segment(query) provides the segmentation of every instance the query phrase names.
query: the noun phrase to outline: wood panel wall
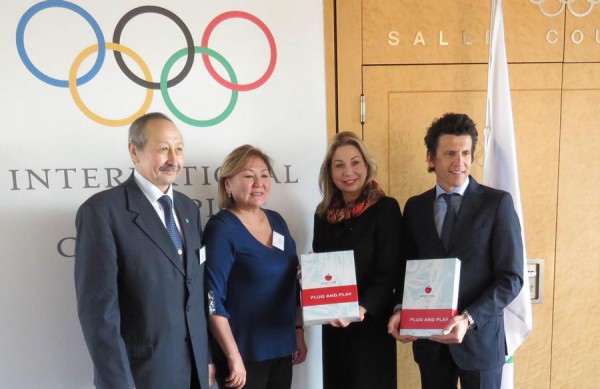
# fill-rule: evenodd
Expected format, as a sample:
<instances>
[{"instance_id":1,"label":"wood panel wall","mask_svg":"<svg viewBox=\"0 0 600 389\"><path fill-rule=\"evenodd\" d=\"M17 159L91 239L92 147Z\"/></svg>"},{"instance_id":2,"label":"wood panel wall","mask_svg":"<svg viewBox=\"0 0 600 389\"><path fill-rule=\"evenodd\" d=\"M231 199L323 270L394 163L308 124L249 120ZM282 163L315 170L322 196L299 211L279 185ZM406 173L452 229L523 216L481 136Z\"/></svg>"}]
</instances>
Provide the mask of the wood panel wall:
<instances>
[{"instance_id":1,"label":"wood panel wall","mask_svg":"<svg viewBox=\"0 0 600 389\"><path fill-rule=\"evenodd\" d=\"M515 355L516 388L596 388L600 379L600 331L596 325L600 316L600 236L600 168L594 164L600 149L600 5L593 7L588 1L576 0L562 9L560 0L549 0L539 6L528 0L503 0L507 54L510 65L510 74L528 258L545 260L544 302L533 306L534 332ZM378 179L400 202L432 185L432 177L425 173L422 136L434 113L433 106L446 104L444 97L424 96L428 89L436 95L443 90L453 93L467 93L464 84L484 79L488 53L486 30L490 19L489 1L443 0L432 2L402 0L324 0L325 7L333 10L324 24L333 31L335 79L332 103L328 108L337 129L360 132L377 157L381 168ZM399 347L399 388L418 387L418 376L410 351ZM482 110L476 107L486 82L469 90L473 116L483 124ZM366 99L366 124L359 121L359 97L362 92ZM395 124L403 117L407 124L399 127Z\"/></svg>"}]
</instances>

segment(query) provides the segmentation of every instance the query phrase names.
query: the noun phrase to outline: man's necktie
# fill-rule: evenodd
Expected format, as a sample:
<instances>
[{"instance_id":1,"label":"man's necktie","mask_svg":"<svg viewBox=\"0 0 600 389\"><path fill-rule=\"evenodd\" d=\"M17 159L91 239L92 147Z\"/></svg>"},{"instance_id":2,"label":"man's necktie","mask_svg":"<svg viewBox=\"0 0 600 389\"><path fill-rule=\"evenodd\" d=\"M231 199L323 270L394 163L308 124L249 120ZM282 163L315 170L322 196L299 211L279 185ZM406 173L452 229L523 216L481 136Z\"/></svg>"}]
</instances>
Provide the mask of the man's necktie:
<instances>
[{"instance_id":1,"label":"man's necktie","mask_svg":"<svg viewBox=\"0 0 600 389\"><path fill-rule=\"evenodd\" d=\"M172 210L172 202L171 198L167 195L163 195L159 200L162 206L165 218L165 222L167 230L180 256L183 254L183 242L180 234L175 223Z\"/></svg>"},{"instance_id":2,"label":"man's necktie","mask_svg":"<svg viewBox=\"0 0 600 389\"><path fill-rule=\"evenodd\" d=\"M441 195L444 199L447 205L447 210L444 219L441 232L441 239L444 247L446 251L448 251L450 240L451 235L455 225L456 217L454 208L453 203L453 197L458 194L450 193L451 194L445 193Z\"/></svg>"}]
</instances>

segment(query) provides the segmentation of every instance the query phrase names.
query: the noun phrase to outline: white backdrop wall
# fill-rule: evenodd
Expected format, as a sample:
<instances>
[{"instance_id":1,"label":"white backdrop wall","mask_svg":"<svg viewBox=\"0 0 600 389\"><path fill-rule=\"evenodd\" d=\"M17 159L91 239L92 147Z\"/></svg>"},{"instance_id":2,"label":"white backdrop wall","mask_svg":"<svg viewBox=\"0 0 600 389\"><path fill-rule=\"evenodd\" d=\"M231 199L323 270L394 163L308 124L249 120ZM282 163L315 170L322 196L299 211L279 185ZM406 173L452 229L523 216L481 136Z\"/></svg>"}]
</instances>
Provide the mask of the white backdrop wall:
<instances>
[{"instance_id":1,"label":"white backdrop wall","mask_svg":"<svg viewBox=\"0 0 600 389\"><path fill-rule=\"evenodd\" d=\"M152 1L153 8L138 9L149 4L137 0L58 1L9 0L0 4L0 104L4 149L0 156L0 312L0 388L92 388L92 366L83 340L76 313L73 282L74 218L78 206L92 194L116 185L128 177L132 166L127 153L127 128L134 116L149 111L162 111L172 118L181 130L186 146L186 169L177 181L178 189L198 202L204 222L217 210L217 170L226 153L244 142L259 146L273 158L276 180L268 207L281 212L289 224L300 253L309 251L312 237L312 215L319 199L317 176L326 141L323 24L321 0ZM321 386L320 328L308 330L309 350L308 362L295 368L294 388L317 388ZM185 66L189 50L186 33L197 52L187 76ZM163 91L134 83L135 77L161 83ZM114 51L123 53L124 67L134 74L127 76L115 59ZM208 54L215 74L210 74L201 54ZM175 85L166 82L181 73L185 76ZM115 41L115 29L121 30L118 47ZM181 56L168 60L181 49ZM235 76L237 83L227 84Z\"/></svg>"}]
</instances>

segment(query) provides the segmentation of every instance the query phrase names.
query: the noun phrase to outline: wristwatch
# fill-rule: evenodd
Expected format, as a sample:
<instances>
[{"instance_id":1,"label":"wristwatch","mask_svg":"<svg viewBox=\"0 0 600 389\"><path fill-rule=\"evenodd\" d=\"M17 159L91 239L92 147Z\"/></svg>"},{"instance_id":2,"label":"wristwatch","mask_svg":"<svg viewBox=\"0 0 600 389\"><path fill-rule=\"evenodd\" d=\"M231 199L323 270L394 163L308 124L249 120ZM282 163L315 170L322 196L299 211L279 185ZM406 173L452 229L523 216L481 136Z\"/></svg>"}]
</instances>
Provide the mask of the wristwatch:
<instances>
[{"instance_id":1,"label":"wristwatch","mask_svg":"<svg viewBox=\"0 0 600 389\"><path fill-rule=\"evenodd\" d=\"M465 310L461 313L463 314L467 317L468 323L468 329L472 329L475 328L476 324L472 317L468 312L469 311Z\"/></svg>"}]
</instances>

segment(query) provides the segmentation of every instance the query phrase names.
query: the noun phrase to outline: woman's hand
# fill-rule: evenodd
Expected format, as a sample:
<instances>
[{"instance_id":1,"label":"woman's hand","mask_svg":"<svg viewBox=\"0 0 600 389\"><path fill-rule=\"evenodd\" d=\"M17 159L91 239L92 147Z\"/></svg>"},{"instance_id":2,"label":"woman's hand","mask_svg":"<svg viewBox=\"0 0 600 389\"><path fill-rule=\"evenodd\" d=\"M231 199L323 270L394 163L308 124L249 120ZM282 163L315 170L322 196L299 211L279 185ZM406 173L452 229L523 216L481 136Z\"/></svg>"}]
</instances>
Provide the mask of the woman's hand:
<instances>
[{"instance_id":1,"label":"woman's hand","mask_svg":"<svg viewBox=\"0 0 600 389\"><path fill-rule=\"evenodd\" d=\"M236 343L227 318L217 314L209 315L209 326L212 333L227 357L229 372L230 372L229 376L225 379L225 386L228 388L240 389L246 384L246 372L244 364Z\"/></svg>"},{"instance_id":2,"label":"woman's hand","mask_svg":"<svg viewBox=\"0 0 600 389\"><path fill-rule=\"evenodd\" d=\"M228 358L228 363L230 374L225 380L225 386L229 388L240 389L245 385L246 381L246 372L245 367L243 361L239 353L232 358Z\"/></svg>"},{"instance_id":3,"label":"woman's hand","mask_svg":"<svg viewBox=\"0 0 600 389\"><path fill-rule=\"evenodd\" d=\"M346 320L340 319L339 318L327 323L333 327L342 328L347 327L351 322ZM363 322L366 312L368 311L363 306L359 306L359 321Z\"/></svg>"},{"instance_id":4,"label":"woman's hand","mask_svg":"<svg viewBox=\"0 0 600 389\"><path fill-rule=\"evenodd\" d=\"M333 327L336 327L340 328L347 327L350 323L351 322L341 319L336 319L327 323Z\"/></svg>"},{"instance_id":5,"label":"woman's hand","mask_svg":"<svg viewBox=\"0 0 600 389\"><path fill-rule=\"evenodd\" d=\"M304 328L296 328L295 333L296 333L296 337L297 351L293 355L293 364L295 365L300 364L305 361L307 354L307 346L305 342L304 335Z\"/></svg>"}]
</instances>

